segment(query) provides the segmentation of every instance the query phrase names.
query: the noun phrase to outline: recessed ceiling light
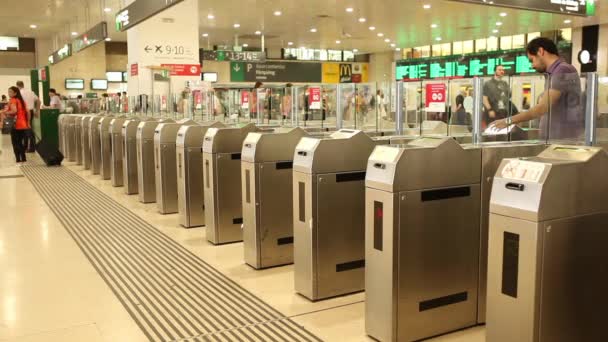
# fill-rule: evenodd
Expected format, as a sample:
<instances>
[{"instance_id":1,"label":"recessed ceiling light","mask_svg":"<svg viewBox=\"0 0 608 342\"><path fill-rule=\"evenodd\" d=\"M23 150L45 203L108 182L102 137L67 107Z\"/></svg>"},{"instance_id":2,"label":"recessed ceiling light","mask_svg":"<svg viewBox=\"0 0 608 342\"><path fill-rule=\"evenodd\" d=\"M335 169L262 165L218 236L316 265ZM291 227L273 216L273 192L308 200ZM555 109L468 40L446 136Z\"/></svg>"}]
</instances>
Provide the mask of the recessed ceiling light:
<instances>
[{"instance_id":1,"label":"recessed ceiling light","mask_svg":"<svg viewBox=\"0 0 608 342\"><path fill-rule=\"evenodd\" d=\"M501 12L499 15L502 17L506 17L507 15L507 13L505 12Z\"/></svg>"},{"instance_id":2,"label":"recessed ceiling light","mask_svg":"<svg viewBox=\"0 0 608 342\"><path fill-rule=\"evenodd\" d=\"M358 21L362 23L366 22L366 18L361 17L361 18L358 19Z\"/></svg>"},{"instance_id":3,"label":"recessed ceiling light","mask_svg":"<svg viewBox=\"0 0 608 342\"><path fill-rule=\"evenodd\" d=\"M241 25L237 23L232 26L235 28L239 28L240 26Z\"/></svg>"},{"instance_id":4,"label":"recessed ceiling light","mask_svg":"<svg viewBox=\"0 0 608 342\"><path fill-rule=\"evenodd\" d=\"M434 40L439 41L443 40L442 39L441 37L438 37Z\"/></svg>"},{"instance_id":5,"label":"recessed ceiling light","mask_svg":"<svg viewBox=\"0 0 608 342\"><path fill-rule=\"evenodd\" d=\"M349 8L346 8L346 12L349 12L350 13L354 11L355 10L351 7L347 7Z\"/></svg>"},{"instance_id":6,"label":"recessed ceiling light","mask_svg":"<svg viewBox=\"0 0 608 342\"><path fill-rule=\"evenodd\" d=\"M496 22L496 26L501 26L504 24L501 22Z\"/></svg>"},{"instance_id":7,"label":"recessed ceiling light","mask_svg":"<svg viewBox=\"0 0 608 342\"><path fill-rule=\"evenodd\" d=\"M261 31L255 31L255 35L261 35Z\"/></svg>"},{"instance_id":8,"label":"recessed ceiling light","mask_svg":"<svg viewBox=\"0 0 608 342\"><path fill-rule=\"evenodd\" d=\"M390 42L390 38L389 40L388 38L384 40L385 42L389 43Z\"/></svg>"},{"instance_id":9,"label":"recessed ceiling light","mask_svg":"<svg viewBox=\"0 0 608 342\"><path fill-rule=\"evenodd\" d=\"M207 33L202 34L203 37L207 37L210 35Z\"/></svg>"},{"instance_id":10,"label":"recessed ceiling light","mask_svg":"<svg viewBox=\"0 0 608 342\"><path fill-rule=\"evenodd\" d=\"M378 37L382 37L385 35L382 33L378 33L377 35Z\"/></svg>"},{"instance_id":11,"label":"recessed ceiling light","mask_svg":"<svg viewBox=\"0 0 608 342\"><path fill-rule=\"evenodd\" d=\"M311 27L310 32L315 33L317 32L317 29L316 28L312 28Z\"/></svg>"},{"instance_id":12,"label":"recessed ceiling light","mask_svg":"<svg viewBox=\"0 0 608 342\"><path fill-rule=\"evenodd\" d=\"M493 33L497 33L500 31L497 29L492 30Z\"/></svg>"},{"instance_id":13,"label":"recessed ceiling light","mask_svg":"<svg viewBox=\"0 0 608 342\"><path fill-rule=\"evenodd\" d=\"M108 37L104 40L106 41L110 41L113 40L109 37Z\"/></svg>"},{"instance_id":14,"label":"recessed ceiling light","mask_svg":"<svg viewBox=\"0 0 608 342\"><path fill-rule=\"evenodd\" d=\"M211 19L215 19L215 16L213 14L209 14L208 13L207 18L213 20Z\"/></svg>"},{"instance_id":15,"label":"recessed ceiling light","mask_svg":"<svg viewBox=\"0 0 608 342\"><path fill-rule=\"evenodd\" d=\"M341 44L341 41L340 40L336 40L336 44Z\"/></svg>"},{"instance_id":16,"label":"recessed ceiling light","mask_svg":"<svg viewBox=\"0 0 608 342\"><path fill-rule=\"evenodd\" d=\"M32 23L29 27L33 29L36 29L37 27L37 25L33 24Z\"/></svg>"},{"instance_id":17,"label":"recessed ceiling light","mask_svg":"<svg viewBox=\"0 0 608 342\"><path fill-rule=\"evenodd\" d=\"M76 32L71 32L72 37L73 36L77 36L79 34Z\"/></svg>"},{"instance_id":18,"label":"recessed ceiling light","mask_svg":"<svg viewBox=\"0 0 608 342\"><path fill-rule=\"evenodd\" d=\"M358 49L353 49L352 51L355 53L359 51Z\"/></svg>"},{"instance_id":19,"label":"recessed ceiling light","mask_svg":"<svg viewBox=\"0 0 608 342\"><path fill-rule=\"evenodd\" d=\"M280 11L274 11L273 15L274 14L276 16L281 16L282 14L282 12Z\"/></svg>"},{"instance_id":20,"label":"recessed ceiling light","mask_svg":"<svg viewBox=\"0 0 608 342\"><path fill-rule=\"evenodd\" d=\"M431 5L429 4L424 4L423 7L425 9L430 9L431 7Z\"/></svg>"},{"instance_id":21,"label":"recessed ceiling light","mask_svg":"<svg viewBox=\"0 0 608 342\"><path fill-rule=\"evenodd\" d=\"M291 46L293 45L293 41L292 43L291 41L287 43L290 47Z\"/></svg>"},{"instance_id":22,"label":"recessed ceiling light","mask_svg":"<svg viewBox=\"0 0 608 342\"><path fill-rule=\"evenodd\" d=\"M565 19L567 20L564 20L565 25L566 24L569 24L573 21L569 19Z\"/></svg>"},{"instance_id":23,"label":"recessed ceiling light","mask_svg":"<svg viewBox=\"0 0 608 342\"><path fill-rule=\"evenodd\" d=\"M108 13L112 11L111 8L106 7L105 9L104 7L104 12Z\"/></svg>"},{"instance_id":24,"label":"recessed ceiling light","mask_svg":"<svg viewBox=\"0 0 608 342\"><path fill-rule=\"evenodd\" d=\"M389 45L392 47L396 47L396 44L392 43Z\"/></svg>"},{"instance_id":25,"label":"recessed ceiling light","mask_svg":"<svg viewBox=\"0 0 608 342\"><path fill-rule=\"evenodd\" d=\"M436 28L439 26L436 24L431 24L431 28Z\"/></svg>"},{"instance_id":26,"label":"recessed ceiling light","mask_svg":"<svg viewBox=\"0 0 608 342\"><path fill-rule=\"evenodd\" d=\"M249 45L245 43L244 45L243 43L243 47L248 47Z\"/></svg>"},{"instance_id":27,"label":"recessed ceiling light","mask_svg":"<svg viewBox=\"0 0 608 342\"><path fill-rule=\"evenodd\" d=\"M370 26L369 29L370 30L372 31L376 29L374 26Z\"/></svg>"}]
</instances>

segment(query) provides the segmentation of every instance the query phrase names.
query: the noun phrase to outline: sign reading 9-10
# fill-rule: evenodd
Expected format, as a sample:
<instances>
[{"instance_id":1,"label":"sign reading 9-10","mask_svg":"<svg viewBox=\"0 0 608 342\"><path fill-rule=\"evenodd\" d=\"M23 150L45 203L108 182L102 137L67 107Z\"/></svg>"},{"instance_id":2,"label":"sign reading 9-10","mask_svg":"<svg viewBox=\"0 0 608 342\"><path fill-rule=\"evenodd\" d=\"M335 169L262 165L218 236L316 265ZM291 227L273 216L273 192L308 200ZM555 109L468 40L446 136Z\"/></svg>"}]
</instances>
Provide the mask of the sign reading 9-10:
<instances>
[{"instance_id":1,"label":"sign reading 9-10","mask_svg":"<svg viewBox=\"0 0 608 342\"><path fill-rule=\"evenodd\" d=\"M427 79L444 78L463 78L489 76L493 75L497 66L500 65L504 66L507 75L511 75L531 73L535 72L524 51L516 54L506 54L502 51L494 54L455 56L450 56L443 58L419 59L399 61L396 67L396 80L403 80Z\"/></svg>"}]
</instances>

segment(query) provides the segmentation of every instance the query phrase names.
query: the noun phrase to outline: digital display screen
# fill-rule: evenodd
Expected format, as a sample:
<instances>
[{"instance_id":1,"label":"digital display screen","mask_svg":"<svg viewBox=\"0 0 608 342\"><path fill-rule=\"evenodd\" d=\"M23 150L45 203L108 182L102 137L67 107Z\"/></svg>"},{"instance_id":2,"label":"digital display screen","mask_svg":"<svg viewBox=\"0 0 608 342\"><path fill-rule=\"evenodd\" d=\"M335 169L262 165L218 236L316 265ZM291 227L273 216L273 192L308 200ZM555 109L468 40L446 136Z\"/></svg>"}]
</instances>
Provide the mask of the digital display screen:
<instances>
[{"instance_id":1,"label":"digital display screen","mask_svg":"<svg viewBox=\"0 0 608 342\"><path fill-rule=\"evenodd\" d=\"M106 72L107 81L110 82L123 82L123 72L117 71L119 72Z\"/></svg>"},{"instance_id":2,"label":"digital display screen","mask_svg":"<svg viewBox=\"0 0 608 342\"><path fill-rule=\"evenodd\" d=\"M108 88L108 81L104 79L92 79L91 82L91 89L94 90L107 90Z\"/></svg>"},{"instance_id":3,"label":"digital display screen","mask_svg":"<svg viewBox=\"0 0 608 342\"><path fill-rule=\"evenodd\" d=\"M15 51L19 50L19 39L16 37L12 37L0 36L0 50L5 51L9 50L13 50Z\"/></svg>"},{"instance_id":4,"label":"digital display screen","mask_svg":"<svg viewBox=\"0 0 608 342\"><path fill-rule=\"evenodd\" d=\"M202 74L202 80L208 82L216 82L218 81L218 77L217 73L213 72L205 72L203 73Z\"/></svg>"},{"instance_id":5,"label":"digital display screen","mask_svg":"<svg viewBox=\"0 0 608 342\"><path fill-rule=\"evenodd\" d=\"M84 85L84 80L82 79L65 79L65 89L70 90L84 90L85 86Z\"/></svg>"}]
</instances>

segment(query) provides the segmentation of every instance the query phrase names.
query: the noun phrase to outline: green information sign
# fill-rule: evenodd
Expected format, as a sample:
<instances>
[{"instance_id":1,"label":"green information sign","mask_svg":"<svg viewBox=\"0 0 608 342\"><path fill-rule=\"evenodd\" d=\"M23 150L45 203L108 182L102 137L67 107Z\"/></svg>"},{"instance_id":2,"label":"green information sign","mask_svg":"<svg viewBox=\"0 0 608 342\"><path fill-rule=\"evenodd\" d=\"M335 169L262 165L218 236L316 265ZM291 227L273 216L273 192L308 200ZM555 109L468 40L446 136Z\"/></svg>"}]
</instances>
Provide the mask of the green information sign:
<instances>
[{"instance_id":1,"label":"green information sign","mask_svg":"<svg viewBox=\"0 0 608 342\"><path fill-rule=\"evenodd\" d=\"M231 65L231 76L230 78L232 82L244 82L245 80L245 75L246 63L242 62L231 62L230 67Z\"/></svg>"}]
</instances>

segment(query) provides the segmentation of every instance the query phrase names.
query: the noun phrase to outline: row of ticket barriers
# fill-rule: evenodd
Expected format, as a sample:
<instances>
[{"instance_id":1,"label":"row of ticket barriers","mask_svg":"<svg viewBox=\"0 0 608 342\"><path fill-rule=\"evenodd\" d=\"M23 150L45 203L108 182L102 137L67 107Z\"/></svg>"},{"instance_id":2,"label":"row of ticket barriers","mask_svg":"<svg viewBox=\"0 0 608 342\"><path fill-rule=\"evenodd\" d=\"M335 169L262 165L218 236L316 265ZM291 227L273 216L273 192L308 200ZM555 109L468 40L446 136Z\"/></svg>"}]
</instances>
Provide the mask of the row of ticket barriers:
<instances>
[{"instance_id":1,"label":"row of ticket barriers","mask_svg":"<svg viewBox=\"0 0 608 342\"><path fill-rule=\"evenodd\" d=\"M314 301L361 291L366 291L366 334L380 341L415 341L486 323L487 341L608 341L601 313L608 303L608 198L608 154L600 147L554 145L530 140L514 142L512 137L522 133L515 127L493 137L494 141L476 144L446 136L395 136L387 132L375 132L247 125L227 126L223 123L105 115L62 115L59 120L60 148L69 160L106 179L129 195L137 194L142 203L156 202L160 214L179 213L179 223L184 227L206 226L206 240L215 245L244 241L244 262L257 270L294 263L295 292ZM431 128L443 123L425 123Z\"/></svg>"}]
</instances>

